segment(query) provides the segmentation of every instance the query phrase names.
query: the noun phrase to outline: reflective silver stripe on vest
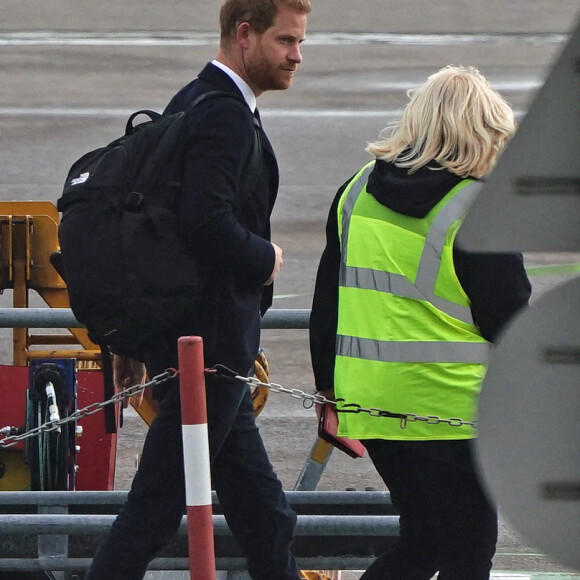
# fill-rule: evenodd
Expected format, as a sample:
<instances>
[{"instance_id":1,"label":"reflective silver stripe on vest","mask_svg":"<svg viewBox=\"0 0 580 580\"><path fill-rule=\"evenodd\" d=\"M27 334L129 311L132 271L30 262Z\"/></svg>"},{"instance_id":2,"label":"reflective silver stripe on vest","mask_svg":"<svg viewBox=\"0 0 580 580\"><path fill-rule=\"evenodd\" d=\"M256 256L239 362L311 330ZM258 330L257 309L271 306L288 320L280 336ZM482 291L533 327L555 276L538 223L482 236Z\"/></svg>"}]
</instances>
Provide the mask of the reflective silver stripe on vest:
<instances>
[{"instance_id":1,"label":"reflective silver stripe on vest","mask_svg":"<svg viewBox=\"0 0 580 580\"><path fill-rule=\"evenodd\" d=\"M453 317L469 324L474 324L470 308L455 303L435 295L434 290L440 265L442 253L448 229L454 222L465 214L474 201L482 186L479 182L469 183L444 206L433 221L425 239L425 243L414 284L402 275L346 265L346 250L348 239L349 223L356 200L366 187L368 177L375 165L371 163L355 180L360 184L359 188L355 182L348 192L342 207L342 220L340 282L341 286L375 290L413 299L428 301L440 310Z\"/></svg>"},{"instance_id":2,"label":"reflective silver stripe on vest","mask_svg":"<svg viewBox=\"0 0 580 580\"><path fill-rule=\"evenodd\" d=\"M340 271L340 286L380 291L404 297L414 298L420 300L428 300L409 280L408 278L402 275L372 269L349 266L343 266Z\"/></svg>"},{"instance_id":3,"label":"reflective silver stripe on vest","mask_svg":"<svg viewBox=\"0 0 580 580\"><path fill-rule=\"evenodd\" d=\"M415 341L411 342L391 341L383 341L343 335L337 335L336 342L336 353L340 356L385 362L418 363L432 362L437 363L447 362L456 363L487 364L491 348L489 343L469 342L453 342Z\"/></svg>"},{"instance_id":4,"label":"reflective silver stripe on vest","mask_svg":"<svg viewBox=\"0 0 580 580\"><path fill-rule=\"evenodd\" d=\"M341 270L346 264L346 247L347 247L349 224L354 206L360 194L366 186L370 174L374 168L375 163L369 163L359 174L355 179L355 180L363 185L357 189L356 182L353 182L347 194L342 206L342 218L341 223L342 227L341 238Z\"/></svg>"},{"instance_id":5,"label":"reflective silver stripe on vest","mask_svg":"<svg viewBox=\"0 0 580 580\"><path fill-rule=\"evenodd\" d=\"M437 276L440 267L441 257L448 229L457 220L463 217L475 200L482 186L481 182L472 182L462 188L441 210L433 221L425 240L425 244L418 268L415 284L420 293L428 297L429 301L442 311L469 324L474 324L470 308L459 305L437 296L434 293Z\"/></svg>"}]
</instances>

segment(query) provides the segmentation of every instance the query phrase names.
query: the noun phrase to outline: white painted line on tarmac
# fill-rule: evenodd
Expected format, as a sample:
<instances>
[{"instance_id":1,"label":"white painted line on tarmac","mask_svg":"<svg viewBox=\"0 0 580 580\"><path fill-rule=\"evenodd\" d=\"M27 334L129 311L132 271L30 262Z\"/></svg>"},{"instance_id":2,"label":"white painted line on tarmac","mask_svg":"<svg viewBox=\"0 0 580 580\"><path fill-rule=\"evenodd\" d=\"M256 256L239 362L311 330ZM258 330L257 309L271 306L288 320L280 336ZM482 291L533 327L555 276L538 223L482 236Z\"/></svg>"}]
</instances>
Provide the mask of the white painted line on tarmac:
<instances>
[{"instance_id":1,"label":"white painted line on tarmac","mask_svg":"<svg viewBox=\"0 0 580 580\"><path fill-rule=\"evenodd\" d=\"M526 78L516 79L494 80L488 76L486 77L493 89L502 93L513 92L523 92L534 91L541 87L544 82L538 78ZM409 89L415 87L425 79L416 80L412 80L390 81L391 80L373 82L364 80L364 87L369 88L375 91L398 91L405 92Z\"/></svg>"},{"instance_id":2,"label":"white painted line on tarmac","mask_svg":"<svg viewBox=\"0 0 580 580\"><path fill-rule=\"evenodd\" d=\"M36 46L40 45L75 46L198 46L217 45L219 41L218 35L211 32L181 31L118 31L112 32L48 31L5 31L0 34L0 46ZM419 34L363 32L358 33L344 32L311 32L307 37L308 44L315 46L386 44L407 46L411 45L432 46L453 46L469 44L506 45L522 44L543 46L564 43L570 36L566 34L546 33L505 33Z\"/></svg>"},{"instance_id":3,"label":"white painted line on tarmac","mask_svg":"<svg viewBox=\"0 0 580 580\"><path fill-rule=\"evenodd\" d=\"M0 107L0 117L113 117L129 117L136 109L115 108L71 107ZM260 109L261 117L284 118L345 118L377 117L386 120L396 119L400 117L402 109L386 110L325 109ZM516 117L523 116L524 111L514 110Z\"/></svg>"},{"instance_id":4,"label":"white painted line on tarmac","mask_svg":"<svg viewBox=\"0 0 580 580\"><path fill-rule=\"evenodd\" d=\"M312 291L307 293L286 294L275 295L273 296L273 300L277 300L291 298L310 296L312 295Z\"/></svg>"},{"instance_id":5,"label":"white painted line on tarmac","mask_svg":"<svg viewBox=\"0 0 580 580\"><path fill-rule=\"evenodd\" d=\"M79 107L0 107L0 116L11 117L90 117L98 116L99 117L126 117L132 114L135 110L116 108L101 108Z\"/></svg>"}]
</instances>

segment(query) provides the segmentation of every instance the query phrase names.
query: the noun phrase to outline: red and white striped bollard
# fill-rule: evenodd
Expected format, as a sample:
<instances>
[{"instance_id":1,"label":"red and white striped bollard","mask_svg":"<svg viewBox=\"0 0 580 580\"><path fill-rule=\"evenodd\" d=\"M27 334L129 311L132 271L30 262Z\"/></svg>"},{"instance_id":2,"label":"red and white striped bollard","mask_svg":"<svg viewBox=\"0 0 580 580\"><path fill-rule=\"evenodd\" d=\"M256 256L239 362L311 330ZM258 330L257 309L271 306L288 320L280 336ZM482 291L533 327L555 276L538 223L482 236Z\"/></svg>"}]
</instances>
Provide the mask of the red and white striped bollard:
<instances>
[{"instance_id":1,"label":"red and white striped bollard","mask_svg":"<svg viewBox=\"0 0 580 580\"><path fill-rule=\"evenodd\" d=\"M178 352L183 444L190 572L190 580L214 580L216 576L212 512L210 461L209 453L207 419L203 349L202 337L179 337L178 344Z\"/></svg>"}]
</instances>

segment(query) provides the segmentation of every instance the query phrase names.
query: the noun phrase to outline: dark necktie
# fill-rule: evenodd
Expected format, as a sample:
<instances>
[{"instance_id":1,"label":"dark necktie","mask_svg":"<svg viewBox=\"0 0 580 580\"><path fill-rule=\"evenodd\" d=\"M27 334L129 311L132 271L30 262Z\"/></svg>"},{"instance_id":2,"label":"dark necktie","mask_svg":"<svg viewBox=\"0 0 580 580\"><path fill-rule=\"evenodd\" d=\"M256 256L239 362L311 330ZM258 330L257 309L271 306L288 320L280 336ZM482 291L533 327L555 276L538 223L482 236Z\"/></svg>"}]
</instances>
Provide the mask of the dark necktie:
<instances>
[{"instance_id":1,"label":"dark necktie","mask_svg":"<svg viewBox=\"0 0 580 580\"><path fill-rule=\"evenodd\" d=\"M255 125L259 128L261 128L261 120L259 112L257 108L255 108L254 113L254 121Z\"/></svg>"}]
</instances>

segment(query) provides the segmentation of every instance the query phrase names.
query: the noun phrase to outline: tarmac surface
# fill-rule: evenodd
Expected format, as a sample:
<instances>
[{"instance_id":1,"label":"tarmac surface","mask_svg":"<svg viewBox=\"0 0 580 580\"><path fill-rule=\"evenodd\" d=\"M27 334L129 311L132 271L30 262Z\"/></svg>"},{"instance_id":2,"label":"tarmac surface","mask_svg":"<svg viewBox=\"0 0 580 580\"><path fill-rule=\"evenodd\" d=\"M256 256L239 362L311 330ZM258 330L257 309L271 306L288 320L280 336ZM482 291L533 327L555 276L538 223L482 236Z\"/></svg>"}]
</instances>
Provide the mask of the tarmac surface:
<instances>
[{"instance_id":1,"label":"tarmac surface","mask_svg":"<svg viewBox=\"0 0 580 580\"><path fill-rule=\"evenodd\" d=\"M264 94L258 101L265 128L277 152L282 183L273 219L273 238L284 250L284 267L276 283L274 308L310 308L318 259L323 248L325 217L336 189L368 160L364 148L406 103L406 91L446 64L476 65L507 98L520 118L527 110L579 16L578 0L492 0L477 3L454 0L404 2L399 0L315 0L303 52L304 61L290 91ZM175 91L185 84L216 54L218 1L212 0L122 1L103 0L99 2L54 0L23 4L20 0L0 0L0 200L57 200L69 167L79 155L120 135L129 113L140 108L162 109ZM316 437L316 416L297 399L273 393L258 421L273 463L286 489L293 488ZM272 370L271 381L310 393L314 391L306 330L266 330L262 342ZM518 577L573 573L532 547L503 521L494 570L522 574ZM367 458L354 460L335 450L318 485L317 490L385 488ZM147 427L134 412L128 412L120 438L116 477L116 489L128 489ZM578 254L525 254L527 267L578 262ZM576 273L533 276L533 300ZM0 362L10 365L12 344L10 330L0 330ZM0 297L0 307L11 306L11 291ZM33 295L30 306L45 305Z\"/></svg>"}]
</instances>

